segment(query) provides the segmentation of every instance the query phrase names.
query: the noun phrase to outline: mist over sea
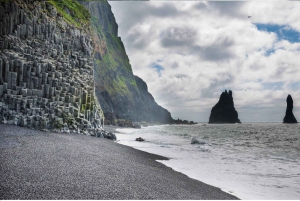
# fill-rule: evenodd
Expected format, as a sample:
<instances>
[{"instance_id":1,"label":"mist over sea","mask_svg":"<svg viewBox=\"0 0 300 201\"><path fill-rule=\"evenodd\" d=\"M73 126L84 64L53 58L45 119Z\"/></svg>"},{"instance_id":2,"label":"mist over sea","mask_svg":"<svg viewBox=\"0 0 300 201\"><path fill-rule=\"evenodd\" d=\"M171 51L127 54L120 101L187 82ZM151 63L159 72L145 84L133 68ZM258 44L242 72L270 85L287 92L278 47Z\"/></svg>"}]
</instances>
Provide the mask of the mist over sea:
<instances>
[{"instance_id":1,"label":"mist over sea","mask_svg":"<svg viewBox=\"0 0 300 201\"><path fill-rule=\"evenodd\" d=\"M117 137L119 143L133 147L137 149L168 157L171 160L160 162L192 178L217 187L242 199L300 199L300 124L264 123L244 123L242 124L200 124L191 126L179 125L167 125L143 127L142 129L117 129ZM135 142L136 137L141 137L145 139L145 142Z\"/></svg>"}]
</instances>

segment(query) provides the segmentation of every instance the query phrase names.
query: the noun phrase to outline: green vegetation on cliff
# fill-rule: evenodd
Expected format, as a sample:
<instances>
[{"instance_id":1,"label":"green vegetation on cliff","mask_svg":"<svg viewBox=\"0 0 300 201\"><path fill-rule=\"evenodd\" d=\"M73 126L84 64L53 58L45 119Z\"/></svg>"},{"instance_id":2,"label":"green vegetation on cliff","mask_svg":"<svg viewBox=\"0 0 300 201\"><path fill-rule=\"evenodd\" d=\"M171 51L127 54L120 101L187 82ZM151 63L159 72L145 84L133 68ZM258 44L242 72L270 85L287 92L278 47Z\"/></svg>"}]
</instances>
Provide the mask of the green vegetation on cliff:
<instances>
[{"instance_id":1,"label":"green vegetation on cliff","mask_svg":"<svg viewBox=\"0 0 300 201\"><path fill-rule=\"evenodd\" d=\"M89 12L86 8L76 1L74 0L49 0L48 2L52 4L63 17L65 20L67 22L80 28L86 25L89 25L91 16Z\"/></svg>"},{"instance_id":2,"label":"green vegetation on cliff","mask_svg":"<svg viewBox=\"0 0 300 201\"><path fill-rule=\"evenodd\" d=\"M130 99L133 99L131 89L138 91L136 83L134 77L127 75L132 75L132 69L128 58L126 54L124 54L125 50L124 46L120 38L113 34L113 26L110 24L108 24L108 30L104 30L99 21L96 17L92 16L91 18L92 26L97 33L99 39L106 41L107 53L96 59L96 71L106 91L112 96L125 96Z\"/></svg>"},{"instance_id":3,"label":"green vegetation on cliff","mask_svg":"<svg viewBox=\"0 0 300 201\"><path fill-rule=\"evenodd\" d=\"M92 16L91 19L92 25L95 30L96 30L98 35L101 39L105 37L104 33L103 32L102 27L99 22L97 18L94 16Z\"/></svg>"},{"instance_id":4,"label":"green vegetation on cliff","mask_svg":"<svg viewBox=\"0 0 300 201\"><path fill-rule=\"evenodd\" d=\"M108 2L106 0L99 2L90 2L78 1L90 11L91 15L91 26L93 29L92 38L95 43L94 52L95 50L94 58L95 64L94 68L95 84L95 93L100 103L105 115L107 122L113 123L118 121L124 126L125 120L154 122L167 123L172 122L172 118L169 112L157 104L152 96L148 91L147 84L140 78L133 75L132 69L122 41L120 37L118 37L118 27L114 15ZM129 127L133 123L128 123Z\"/></svg>"}]
</instances>

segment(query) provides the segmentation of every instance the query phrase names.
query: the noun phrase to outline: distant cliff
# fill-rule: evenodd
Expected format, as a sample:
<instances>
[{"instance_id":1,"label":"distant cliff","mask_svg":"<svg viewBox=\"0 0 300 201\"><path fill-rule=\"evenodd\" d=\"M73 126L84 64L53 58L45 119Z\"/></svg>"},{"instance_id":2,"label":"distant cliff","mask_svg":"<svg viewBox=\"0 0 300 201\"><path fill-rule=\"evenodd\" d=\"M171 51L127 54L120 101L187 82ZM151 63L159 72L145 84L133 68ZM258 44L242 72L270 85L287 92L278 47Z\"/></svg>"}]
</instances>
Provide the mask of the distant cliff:
<instances>
[{"instance_id":1,"label":"distant cliff","mask_svg":"<svg viewBox=\"0 0 300 201\"><path fill-rule=\"evenodd\" d=\"M217 104L212 108L211 113L209 119L209 123L241 123L239 119L238 118L238 114L234 107L234 104L231 90L230 89L228 93L226 90L220 95L220 98Z\"/></svg>"},{"instance_id":2,"label":"distant cliff","mask_svg":"<svg viewBox=\"0 0 300 201\"><path fill-rule=\"evenodd\" d=\"M118 26L116 22L110 6L107 1L91 1L93 2L79 1L91 12L91 23L94 29L93 41L96 41L95 52L95 79L96 95L104 112L105 116L111 120L114 118L121 119L129 119L133 121L141 121L165 123L171 123L173 119L168 111L157 104L152 96L148 91L147 84L140 78L134 75L127 55L123 43L118 35Z\"/></svg>"}]
</instances>

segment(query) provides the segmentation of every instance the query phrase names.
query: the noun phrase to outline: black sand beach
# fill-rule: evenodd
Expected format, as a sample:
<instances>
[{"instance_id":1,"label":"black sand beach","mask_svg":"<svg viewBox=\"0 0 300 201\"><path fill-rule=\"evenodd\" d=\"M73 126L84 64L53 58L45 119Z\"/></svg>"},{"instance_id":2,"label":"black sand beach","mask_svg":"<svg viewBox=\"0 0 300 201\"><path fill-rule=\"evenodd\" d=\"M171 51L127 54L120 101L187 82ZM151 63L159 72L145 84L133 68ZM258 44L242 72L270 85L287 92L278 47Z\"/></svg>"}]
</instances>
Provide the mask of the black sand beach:
<instances>
[{"instance_id":1,"label":"black sand beach","mask_svg":"<svg viewBox=\"0 0 300 201\"><path fill-rule=\"evenodd\" d=\"M154 160L163 160L167 158L143 152L126 146L121 145L110 140L88 136L75 134L63 134L48 132L43 132L15 126L0 124L0 199L198 199L237 199L237 198L224 192L219 189L189 178Z\"/></svg>"}]
</instances>

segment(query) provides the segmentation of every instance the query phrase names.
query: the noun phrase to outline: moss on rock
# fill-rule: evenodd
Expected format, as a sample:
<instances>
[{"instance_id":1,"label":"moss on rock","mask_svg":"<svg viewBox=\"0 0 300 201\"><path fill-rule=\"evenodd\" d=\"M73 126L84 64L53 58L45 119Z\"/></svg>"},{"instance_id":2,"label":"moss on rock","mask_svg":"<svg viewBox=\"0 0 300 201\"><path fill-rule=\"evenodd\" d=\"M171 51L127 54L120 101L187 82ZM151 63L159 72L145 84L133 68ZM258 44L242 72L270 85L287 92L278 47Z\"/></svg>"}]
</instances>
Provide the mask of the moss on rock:
<instances>
[{"instance_id":1,"label":"moss on rock","mask_svg":"<svg viewBox=\"0 0 300 201\"><path fill-rule=\"evenodd\" d=\"M49 0L48 2L52 4L63 17L65 21L79 28L83 28L84 27L90 25L90 20L91 16L88 10L83 6L75 0Z\"/></svg>"}]
</instances>

